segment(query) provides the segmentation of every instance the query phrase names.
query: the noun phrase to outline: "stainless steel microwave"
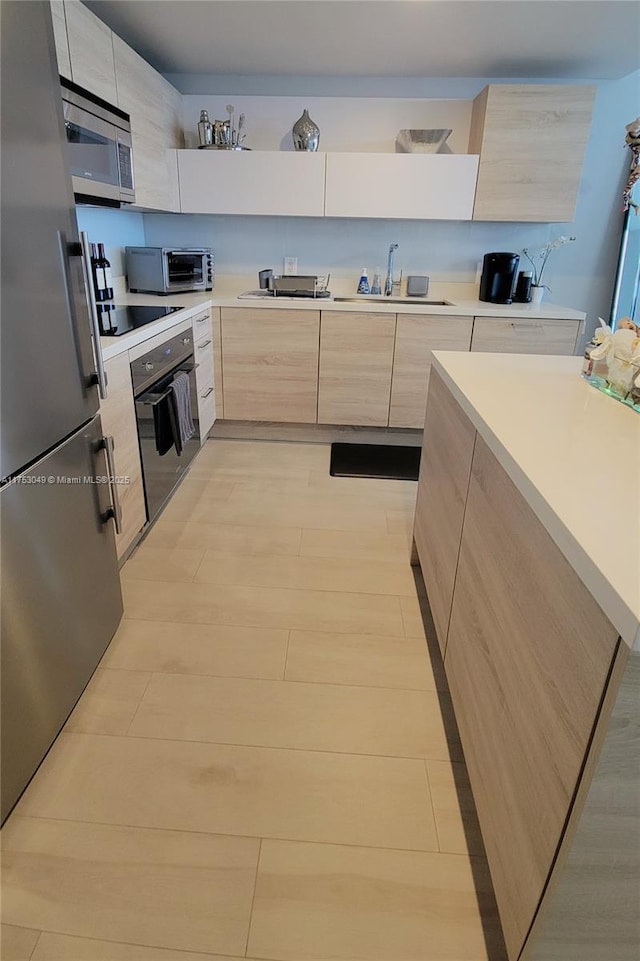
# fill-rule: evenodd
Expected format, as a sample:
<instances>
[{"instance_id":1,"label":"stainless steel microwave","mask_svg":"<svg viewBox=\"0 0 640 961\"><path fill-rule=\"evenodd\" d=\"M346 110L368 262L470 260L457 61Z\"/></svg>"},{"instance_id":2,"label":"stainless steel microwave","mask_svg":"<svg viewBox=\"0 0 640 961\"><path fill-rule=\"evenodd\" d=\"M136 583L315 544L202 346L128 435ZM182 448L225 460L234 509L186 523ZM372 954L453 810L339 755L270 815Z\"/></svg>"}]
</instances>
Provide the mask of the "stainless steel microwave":
<instances>
[{"instance_id":1,"label":"stainless steel microwave","mask_svg":"<svg viewBox=\"0 0 640 961\"><path fill-rule=\"evenodd\" d=\"M214 282L214 263L212 250L208 248L125 247L125 267L129 292L154 293L164 295L191 291L212 290Z\"/></svg>"},{"instance_id":2,"label":"stainless steel microwave","mask_svg":"<svg viewBox=\"0 0 640 961\"><path fill-rule=\"evenodd\" d=\"M131 130L128 114L75 84L60 77L66 137L73 188L77 203L97 204L117 207L123 203L135 203Z\"/></svg>"}]
</instances>

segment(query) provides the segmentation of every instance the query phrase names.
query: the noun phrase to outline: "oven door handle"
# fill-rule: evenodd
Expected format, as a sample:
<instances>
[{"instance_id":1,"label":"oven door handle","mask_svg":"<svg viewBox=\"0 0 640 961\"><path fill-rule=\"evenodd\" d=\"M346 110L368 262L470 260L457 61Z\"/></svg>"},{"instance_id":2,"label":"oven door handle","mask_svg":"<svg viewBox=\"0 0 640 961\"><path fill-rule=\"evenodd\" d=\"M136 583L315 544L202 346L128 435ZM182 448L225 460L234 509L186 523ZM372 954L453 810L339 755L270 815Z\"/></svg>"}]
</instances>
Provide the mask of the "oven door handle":
<instances>
[{"instance_id":1,"label":"oven door handle","mask_svg":"<svg viewBox=\"0 0 640 961\"><path fill-rule=\"evenodd\" d=\"M170 395L171 391L170 387L162 393L158 395L151 391L136 398L136 403L140 403L146 406L155 407ZM145 399L146 397L152 398L154 399Z\"/></svg>"},{"instance_id":2,"label":"oven door handle","mask_svg":"<svg viewBox=\"0 0 640 961\"><path fill-rule=\"evenodd\" d=\"M152 391L148 391L136 398L136 403L141 403L147 406L155 407L171 394L171 387L170 387L159 395ZM190 373L196 370L199 365L197 363L180 367L173 373L178 373L182 372L186 373ZM148 400L144 398L146 397L153 398Z\"/></svg>"}]
</instances>

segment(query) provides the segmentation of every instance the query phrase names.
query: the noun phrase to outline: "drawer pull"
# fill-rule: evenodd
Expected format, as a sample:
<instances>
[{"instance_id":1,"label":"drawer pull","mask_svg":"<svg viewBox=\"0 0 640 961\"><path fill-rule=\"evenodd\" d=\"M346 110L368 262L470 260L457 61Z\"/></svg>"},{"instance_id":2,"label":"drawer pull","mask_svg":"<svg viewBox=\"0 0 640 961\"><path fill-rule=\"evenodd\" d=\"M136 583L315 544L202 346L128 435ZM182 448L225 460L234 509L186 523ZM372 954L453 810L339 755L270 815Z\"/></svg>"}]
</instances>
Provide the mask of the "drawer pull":
<instances>
[{"instance_id":1,"label":"drawer pull","mask_svg":"<svg viewBox=\"0 0 640 961\"><path fill-rule=\"evenodd\" d=\"M543 329L543 324L540 322L511 322L511 326L516 330L529 330L534 329L538 330Z\"/></svg>"},{"instance_id":2,"label":"drawer pull","mask_svg":"<svg viewBox=\"0 0 640 961\"><path fill-rule=\"evenodd\" d=\"M209 320L209 316L210 315L206 314L196 318L196 323L200 324L203 323L207 322Z\"/></svg>"},{"instance_id":3,"label":"drawer pull","mask_svg":"<svg viewBox=\"0 0 640 961\"><path fill-rule=\"evenodd\" d=\"M205 393L201 395L202 399L205 399L210 396L213 391L214 391L214 387L210 387Z\"/></svg>"},{"instance_id":4,"label":"drawer pull","mask_svg":"<svg viewBox=\"0 0 640 961\"><path fill-rule=\"evenodd\" d=\"M211 345L212 341L213 340L209 339L201 344L197 345L197 349L200 350L204 349L210 345Z\"/></svg>"}]
</instances>

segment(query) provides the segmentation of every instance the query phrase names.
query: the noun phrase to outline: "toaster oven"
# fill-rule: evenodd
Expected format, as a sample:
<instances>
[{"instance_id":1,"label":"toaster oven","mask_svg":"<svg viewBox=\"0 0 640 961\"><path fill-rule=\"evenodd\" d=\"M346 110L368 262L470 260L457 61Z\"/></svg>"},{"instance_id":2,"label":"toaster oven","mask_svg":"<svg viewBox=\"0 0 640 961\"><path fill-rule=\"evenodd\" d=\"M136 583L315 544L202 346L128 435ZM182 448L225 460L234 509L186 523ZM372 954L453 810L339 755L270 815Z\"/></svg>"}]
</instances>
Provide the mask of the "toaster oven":
<instances>
[{"instance_id":1,"label":"toaster oven","mask_svg":"<svg viewBox=\"0 0 640 961\"><path fill-rule=\"evenodd\" d=\"M125 267L129 291L166 295L183 292L212 290L214 282L214 263L212 250L208 248L125 247Z\"/></svg>"}]
</instances>

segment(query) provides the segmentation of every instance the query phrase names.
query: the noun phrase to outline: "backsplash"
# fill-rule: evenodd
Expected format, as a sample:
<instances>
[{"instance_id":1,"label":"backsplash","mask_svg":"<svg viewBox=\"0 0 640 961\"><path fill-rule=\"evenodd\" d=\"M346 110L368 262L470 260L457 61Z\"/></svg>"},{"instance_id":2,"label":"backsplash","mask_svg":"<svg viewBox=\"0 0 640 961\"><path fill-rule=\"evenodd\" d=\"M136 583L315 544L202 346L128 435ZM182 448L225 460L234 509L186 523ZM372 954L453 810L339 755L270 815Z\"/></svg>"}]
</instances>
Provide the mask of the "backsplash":
<instances>
[{"instance_id":1,"label":"backsplash","mask_svg":"<svg viewBox=\"0 0 640 961\"><path fill-rule=\"evenodd\" d=\"M87 232L91 243L104 243L106 256L111 265L113 279L124 276L124 246L145 245L145 235L143 214L126 210L83 206L76 206L76 213L79 230Z\"/></svg>"},{"instance_id":2,"label":"backsplash","mask_svg":"<svg viewBox=\"0 0 640 961\"><path fill-rule=\"evenodd\" d=\"M236 216L151 214L144 217L146 244L184 246L192 244L213 247L217 273L248 275L268 266L281 273L285 256L298 257L298 273L331 273L336 277L353 278L356 285L363 264L372 272L378 266L385 268L389 243L399 243L395 267L405 273L428 274L435 280L446 282L475 282L478 262L488 250L521 250L523 245L534 247L545 242L556 225L540 224L503 224L438 221L410 221L256 217Z\"/></svg>"}]
</instances>

